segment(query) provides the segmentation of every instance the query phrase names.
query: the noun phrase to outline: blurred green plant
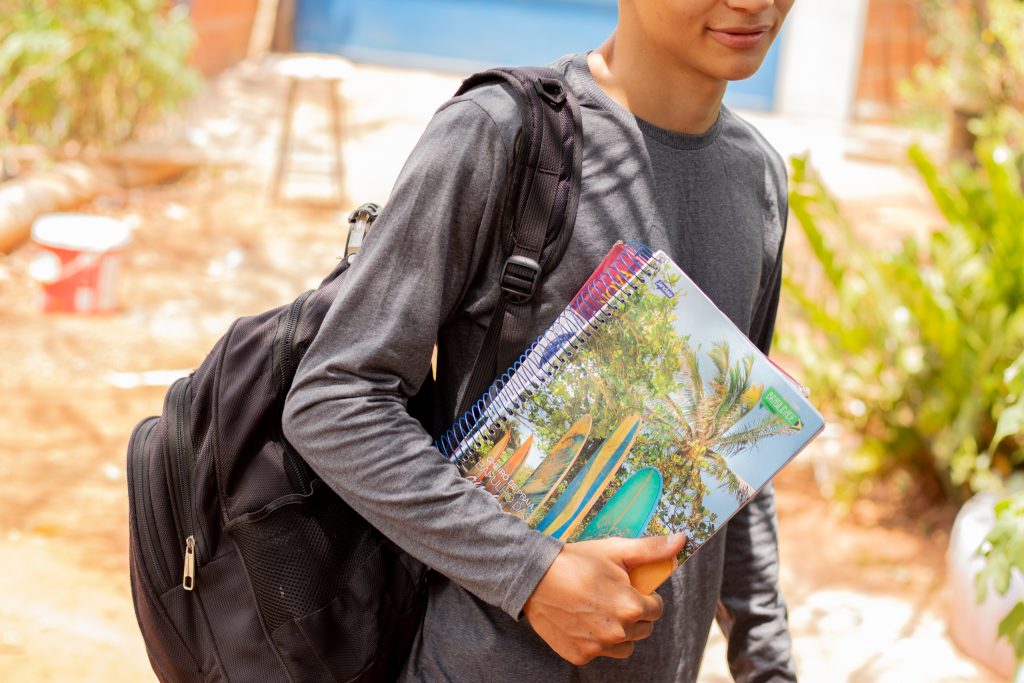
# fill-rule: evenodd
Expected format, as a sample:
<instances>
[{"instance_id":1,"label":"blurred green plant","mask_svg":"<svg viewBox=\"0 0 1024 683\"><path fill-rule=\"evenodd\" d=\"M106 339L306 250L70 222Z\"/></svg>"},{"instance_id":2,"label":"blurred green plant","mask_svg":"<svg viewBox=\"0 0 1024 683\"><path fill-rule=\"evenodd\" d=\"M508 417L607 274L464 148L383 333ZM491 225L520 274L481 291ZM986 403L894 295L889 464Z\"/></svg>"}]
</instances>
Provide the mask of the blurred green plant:
<instances>
[{"instance_id":1,"label":"blurred green plant","mask_svg":"<svg viewBox=\"0 0 1024 683\"><path fill-rule=\"evenodd\" d=\"M974 491L1001 488L1024 461L1024 198L1016 158L1004 147L979 146L977 169L958 162L942 173L917 146L909 153L949 225L923 239L907 238L898 249L880 250L855 234L806 158L792 158L790 207L809 243L814 269L795 263L783 283L798 319L797 327L784 326L778 342L783 353L799 359L822 407L839 422L862 436L861 450L851 468L854 482L867 476L909 473L910 481L932 495L959 501Z\"/></svg>"},{"instance_id":2,"label":"blurred green plant","mask_svg":"<svg viewBox=\"0 0 1024 683\"><path fill-rule=\"evenodd\" d=\"M1024 575L1024 496L1016 494L999 501L995 506L995 521L978 552L985 560L981 570L975 577L976 599L980 603L985 600L990 586L1000 595L1005 595L1011 586L1013 574ZM1024 602L1019 600L1011 610L999 623L997 637L1006 639L1013 648L1017 664L1015 682L1024 681Z\"/></svg>"},{"instance_id":3,"label":"blurred green plant","mask_svg":"<svg viewBox=\"0 0 1024 683\"><path fill-rule=\"evenodd\" d=\"M1017 0L924 0L923 9L930 36L928 47L935 62L919 65L915 70L914 77L900 87L911 119L940 123L952 109L955 126L957 119L966 120L970 133L985 141L1006 143L1016 149L1024 149L1024 2Z\"/></svg>"},{"instance_id":4,"label":"blurred green plant","mask_svg":"<svg viewBox=\"0 0 1024 683\"><path fill-rule=\"evenodd\" d=\"M125 140L190 96L199 84L199 75L185 64L194 38L186 7L161 0L0 0L0 123L0 143L34 143L53 148L72 141L85 145L111 145Z\"/></svg>"}]
</instances>

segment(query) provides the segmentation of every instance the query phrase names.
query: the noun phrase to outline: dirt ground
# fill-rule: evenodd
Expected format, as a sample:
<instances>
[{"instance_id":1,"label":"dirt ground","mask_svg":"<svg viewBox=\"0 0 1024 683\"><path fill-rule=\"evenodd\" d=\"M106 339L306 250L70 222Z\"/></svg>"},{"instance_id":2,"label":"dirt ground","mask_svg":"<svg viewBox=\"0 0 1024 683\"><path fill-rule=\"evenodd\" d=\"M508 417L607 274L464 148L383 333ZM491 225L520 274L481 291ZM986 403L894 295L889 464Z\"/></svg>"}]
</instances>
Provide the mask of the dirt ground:
<instances>
[{"instance_id":1,"label":"dirt ground","mask_svg":"<svg viewBox=\"0 0 1024 683\"><path fill-rule=\"evenodd\" d=\"M140 681L153 679L134 620L127 578L127 503L125 481L125 451L128 435L139 418L159 412L167 381L157 374L157 386L121 387L155 380L138 372L169 371L169 377L195 367L232 318L281 303L310 285L310 273L327 273L343 233L336 213L322 210L252 208L253 196L249 192L229 193L197 212L192 201L212 186L221 192L239 179L202 174L170 187L104 198L88 210L139 222L132 247L126 253L118 289L121 311L107 316L46 315L35 309L36 287L26 274L33 250L28 246L0 260L0 340L7 351L0 376L0 559L0 679L7 681Z\"/></svg>"},{"instance_id":2,"label":"dirt ground","mask_svg":"<svg viewBox=\"0 0 1024 683\"><path fill-rule=\"evenodd\" d=\"M197 171L175 183L99 198L83 210L126 220L136 228L118 283L119 311L103 316L46 315L37 309L38 286L29 278L30 245L0 258L0 343L6 352L0 364L0 643L0 680L33 683L76 681L118 683L154 680L133 614L127 572L127 505L124 455L130 430L140 418L160 412L164 392L173 378L193 368L234 318L284 303L328 273L345 237L339 210L294 202L275 207L266 202L264 169L236 167ZM944 635L944 552L954 510L939 509L920 514L900 510L883 496L866 497L848 509L822 497L810 465L820 454L805 452L777 481L784 591L789 601L795 653L804 681L989 683L998 679L960 654ZM714 628L701 679L713 683L728 680L723 639ZM413 134L423 119L405 115L399 122ZM349 166L353 183L365 180L356 161ZM366 124L368 135L380 132L356 113L354 125ZM811 448L831 448L825 439ZM422 106L427 116L436 104Z\"/></svg>"}]
</instances>

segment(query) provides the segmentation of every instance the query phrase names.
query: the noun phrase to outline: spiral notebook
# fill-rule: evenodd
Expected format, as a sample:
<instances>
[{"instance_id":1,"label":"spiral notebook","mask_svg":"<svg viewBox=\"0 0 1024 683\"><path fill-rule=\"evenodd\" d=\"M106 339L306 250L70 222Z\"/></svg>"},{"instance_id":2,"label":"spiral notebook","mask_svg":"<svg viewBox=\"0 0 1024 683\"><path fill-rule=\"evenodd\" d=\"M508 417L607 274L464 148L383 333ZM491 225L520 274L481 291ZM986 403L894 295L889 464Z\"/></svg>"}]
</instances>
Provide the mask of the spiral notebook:
<instances>
[{"instance_id":1,"label":"spiral notebook","mask_svg":"<svg viewBox=\"0 0 1024 683\"><path fill-rule=\"evenodd\" d=\"M823 429L825 421L807 400L806 391L764 355L665 254L636 243L616 243L597 270L552 325L455 425L434 444L457 465L462 474L492 493L503 510L526 521L531 527L568 542L609 537L636 537L685 531L688 540L679 562L685 561Z\"/></svg>"}]
</instances>

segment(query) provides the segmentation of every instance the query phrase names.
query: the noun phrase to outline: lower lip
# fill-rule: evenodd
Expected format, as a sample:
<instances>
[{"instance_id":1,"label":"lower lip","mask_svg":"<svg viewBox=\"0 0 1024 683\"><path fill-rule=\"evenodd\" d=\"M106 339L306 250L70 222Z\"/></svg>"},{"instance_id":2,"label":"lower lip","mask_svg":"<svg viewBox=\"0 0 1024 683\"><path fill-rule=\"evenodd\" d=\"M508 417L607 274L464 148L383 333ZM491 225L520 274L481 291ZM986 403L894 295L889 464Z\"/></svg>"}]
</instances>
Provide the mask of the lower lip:
<instances>
[{"instance_id":1,"label":"lower lip","mask_svg":"<svg viewBox=\"0 0 1024 683\"><path fill-rule=\"evenodd\" d=\"M709 29L709 31L716 40L727 47L737 49L750 49L758 46L768 34L768 30L755 33L744 34L723 32Z\"/></svg>"}]
</instances>

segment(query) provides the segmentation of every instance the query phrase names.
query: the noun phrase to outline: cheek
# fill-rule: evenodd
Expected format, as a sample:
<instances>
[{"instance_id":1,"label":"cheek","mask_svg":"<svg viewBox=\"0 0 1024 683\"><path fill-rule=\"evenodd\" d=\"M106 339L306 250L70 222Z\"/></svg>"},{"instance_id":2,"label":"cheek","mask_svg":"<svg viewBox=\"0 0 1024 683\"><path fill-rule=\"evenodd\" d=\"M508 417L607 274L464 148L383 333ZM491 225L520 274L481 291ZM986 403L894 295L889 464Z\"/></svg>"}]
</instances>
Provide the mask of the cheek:
<instances>
[{"instance_id":1,"label":"cheek","mask_svg":"<svg viewBox=\"0 0 1024 683\"><path fill-rule=\"evenodd\" d=\"M708 6L714 6L719 0L635 0L643 8L647 17L647 27L651 36L656 36L659 41L674 44L691 42L702 33Z\"/></svg>"},{"instance_id":2,"label":"cheek","mask_svg":"<svg viewBox=\"0 0 1024 683\"><path fill-rule=\"evenodd\" d=\"M716 7L722 0L639 0L659 7L664 14L665 20L675 27L689 27L701 25L713 14Z\"/></svg>"},{"instance_id":3,"label":"cheek","mask_svg":"<svg viewBox=\"0 0 1024 683\"><path fill-rule=\"evenodd\" d=\"M795 0L776 0L775 5L779 14L780 22L785 19L791 9L795 3Z\"/></svg>"}]
</instances>

